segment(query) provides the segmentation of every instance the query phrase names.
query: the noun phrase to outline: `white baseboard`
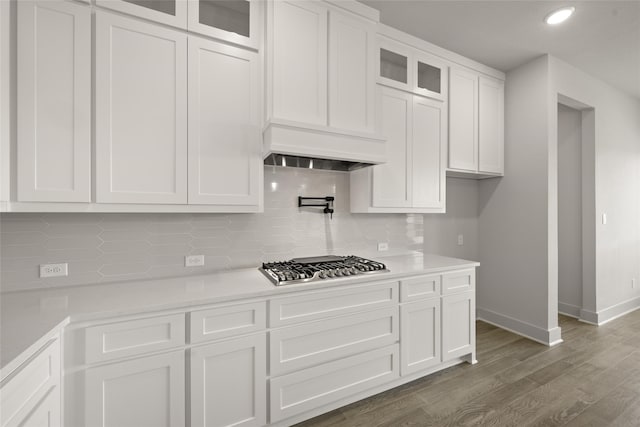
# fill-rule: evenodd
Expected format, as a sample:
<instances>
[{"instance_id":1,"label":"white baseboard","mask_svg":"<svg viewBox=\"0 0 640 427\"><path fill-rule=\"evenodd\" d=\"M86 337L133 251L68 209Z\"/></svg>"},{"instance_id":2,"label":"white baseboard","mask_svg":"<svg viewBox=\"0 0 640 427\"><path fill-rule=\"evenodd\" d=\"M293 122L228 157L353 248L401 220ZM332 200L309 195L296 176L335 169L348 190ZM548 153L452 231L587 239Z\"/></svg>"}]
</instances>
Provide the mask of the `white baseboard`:
<instances>
[{"instance_id":1,"label":"white baseboard","mask_svg":"<svg viewBox=\"0 0 640 427\"><path fill-rule=\"evenodd\" d=\"M553 346L562 342L561 335L561 328L557 327L549 330L501 314L482 308L477 308L476 315L478 319L527 338L547 346Z\"/></svg>"},{"instance_id":2,"label":"white baseboard","mask_svg":"<svg viewBox=\"0 0 640 427\"><path fill-rule=\"evenodd\" d=\"M580 318L581 308L578 306L570 304L559 302L558 303L558 313L571 317L579 319Z\"/></svg>"},{"instance_id":3,"label":"white baseboard","mask_svg":"<svg viewBox=\"0 0 640 427\"><path fill-rule=\"evenodd\" d=\"M596 312L582 309L580 312L580 320L584 322L600 326L620 317L636 310L640 309L640 296L614 305Z\"/></svg>"}]
</instances>

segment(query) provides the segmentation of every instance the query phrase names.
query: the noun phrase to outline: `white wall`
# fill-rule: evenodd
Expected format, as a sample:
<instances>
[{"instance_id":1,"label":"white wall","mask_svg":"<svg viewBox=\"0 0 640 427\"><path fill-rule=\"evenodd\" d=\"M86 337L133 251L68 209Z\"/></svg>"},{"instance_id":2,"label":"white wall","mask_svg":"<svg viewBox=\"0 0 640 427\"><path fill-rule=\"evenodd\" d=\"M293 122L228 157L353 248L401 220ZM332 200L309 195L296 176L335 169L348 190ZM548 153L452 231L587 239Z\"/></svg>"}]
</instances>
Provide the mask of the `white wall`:
<instances>
[{"instance_id":1,"label":"white wall","mask_svg":"<svg viewBox=\"0 0 640 427\"><path fill-rule=\"evenodd\" d=\"M447 180L447 199L446 214L425 214L423 222L424 234L424 252L473 260L479 260L478 249L479 240L478 219L478 195L479 185L478 181L471 179L451 178L450 176ZM459 234L463 235L463 245L458 245L457 239Z\"/></svg>"},{"instance_id":2,"label":"white wall","mask_svg":"<svg viewBox=\"0 0 640 427\"><path fill-rule=\"evenodd\" d=\"M595 208L591 217L586 219L586 226L594 228L595 236L595 305L584 304L586 311L582 313L586 320L601 323L628 310L640 307L640 219L640 100L618 90L555 58L550 57L550 81L552 94L570 98L593 108L595 121L595 169ZM607 214L608 222L604 226L601 221L603 212ZM556 123L552 122L553 134L557 136ZM636 287L632 288L631 281L636 278ZM551 98L550 103L557 102Z\"/></svg>"},{"instance_id":3,"label":"white wall","mask_svg":"<svg viewBox=\"0 0 640 427\"><path fill-rule=\"evenodd\" d=\"M583 289L581 319L601 323L632 309L640 308L640 188L640 101L550 56L543 56L507 73L505 104L505 178L480 182L479 247L480 263L477 292L478 316L548 344L560 341L560 331L557 326L558 282L558 141L557 105L559 99L569 99L582 106L582 135ZM604 212L608 217L608 225L603 225L600 218ZM630 285L633 278L637 280L635 289Z\"/></svg>"},{"instance_id":4,"label":"white wall","mask_svg":"<svg viewBox=\"0 0 640 427\"><path fill-rule=\"evenodd\" d=\"M582 161L582 113L575 109L559 104L557 108L558 116L558 311L578 318L582 307Z\"/></svg>"},{"instance_id":5,"label":"white wall","mask_svg":"<svg viewBox=\"0 0 640 427\"><path fill-rule=\"evenodd\" d=\"M550 169L549 154L549 115L547 109L549 102L548 57L541 57L507 73L505 92L505 177L498 179L485 180L480 183L479 207L479 256L481 265L478 272L477 309L479 317L546 343L556 342L560 336L557 326L557 273L549 269L549 258L554 256L555 238L548 233L550 211L557 215L556 206L549 202ZM555 275L556 281L549 280Z\"/></svg>"}]
</instances>

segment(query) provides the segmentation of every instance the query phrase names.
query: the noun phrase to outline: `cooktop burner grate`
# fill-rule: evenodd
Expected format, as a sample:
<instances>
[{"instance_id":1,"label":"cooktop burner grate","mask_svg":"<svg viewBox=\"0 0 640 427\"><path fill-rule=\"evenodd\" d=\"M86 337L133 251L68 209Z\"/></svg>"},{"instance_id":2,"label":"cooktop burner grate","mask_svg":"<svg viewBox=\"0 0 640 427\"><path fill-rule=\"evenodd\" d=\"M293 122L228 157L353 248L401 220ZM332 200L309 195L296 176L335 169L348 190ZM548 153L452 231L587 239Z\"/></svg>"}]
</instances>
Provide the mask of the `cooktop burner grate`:
<instances>
[{"instance_id":1,"label":"cooktop burner grate","mask_svg":"<svg viewBox=\"0 0 640 427\"><path fill-rule=\"evenodd\" d=\"M329 255L324 256L301 258L295 258L288 261L265 263L259 268L276 286L298 283L302 283L326 279L339 278L363 274L368 274L385 272L389 271L383 263L351 255L347 256L337 256Z\"/></svg>"}]
</instances>

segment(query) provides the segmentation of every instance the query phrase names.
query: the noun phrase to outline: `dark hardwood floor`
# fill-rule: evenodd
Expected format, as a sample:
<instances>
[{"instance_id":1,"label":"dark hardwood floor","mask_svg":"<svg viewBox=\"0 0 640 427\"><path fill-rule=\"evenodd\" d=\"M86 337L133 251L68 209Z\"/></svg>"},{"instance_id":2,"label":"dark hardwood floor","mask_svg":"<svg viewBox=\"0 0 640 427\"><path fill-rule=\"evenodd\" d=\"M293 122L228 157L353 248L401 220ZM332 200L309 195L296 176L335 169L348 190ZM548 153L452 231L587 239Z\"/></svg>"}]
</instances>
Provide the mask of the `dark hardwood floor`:
<instances>
[{"instance_id":1,"label":"dark hardwood floor","mask_svg":"<svg viewBox=\"0 0 640 427\"><path fill-rule=\"evenodd\" d=\"M462 364L355 403L299 424L298 427L449 426L568 426L574 427L601 426L640 426L640 310L599 327L589 325L561 315L559 320L564 343L550 348L480 321L477 322L477 358L479 363L475 365Z\"/></svg>"}]
</instances>

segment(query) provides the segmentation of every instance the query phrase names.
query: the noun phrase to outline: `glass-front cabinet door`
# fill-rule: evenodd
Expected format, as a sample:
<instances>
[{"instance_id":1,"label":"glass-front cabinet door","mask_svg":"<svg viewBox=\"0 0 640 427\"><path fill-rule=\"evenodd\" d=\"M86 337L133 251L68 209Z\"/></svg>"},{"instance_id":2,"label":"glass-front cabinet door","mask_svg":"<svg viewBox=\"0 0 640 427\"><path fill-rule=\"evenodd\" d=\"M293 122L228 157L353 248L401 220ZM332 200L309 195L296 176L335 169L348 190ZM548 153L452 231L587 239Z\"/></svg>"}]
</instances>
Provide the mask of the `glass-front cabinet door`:
<instances>
[{"instance_id":1,"label":"glass-front cabinet door","mask_svg":"<svg viewBox=\"0 0 640 427\"><path fill-rule=\"evenodd\" d=\"M378 83L404 90L410 91L414 84L413 82L412 67L413 58L410 49L399 44L394 43L386 39L379 40L379 64Z\"/></svg>"},{"instance_id":2,"label":"glass-front cabinet door","mask_svg":"<svg viewBox=\"0 0 640 427\"><path fill-rule=\"evenodd\" d=\"M447 67L445 63L434 56L421 52L415 54L415 61L413 65L416 75L414 91L417 94L440 100L446 99L447 83Z\"/></svg>"},{"instance_id":3,"label":"glass-front cabinet door","mask_svg":"<svg viewBox=\"0 0 640 427\"><path fill-rule=\"evenodd\" d=\"M261 12L261 1L257 0L188 0L188 30L207 36L212 37L236 44L257 49L259 48L260 16Z\"/></svg>"},{"instance_id":4,"label":"glass-front cabinet door","mask_svg":"<svg viewBox=\"0 0 640 427\"><path fill-rule=\"evenodd\" d=\"M157 22L184 29L187 29L187 0L96 0L96 5Z\"/></svg>"}]
</instances>

